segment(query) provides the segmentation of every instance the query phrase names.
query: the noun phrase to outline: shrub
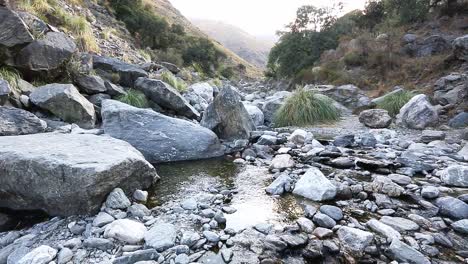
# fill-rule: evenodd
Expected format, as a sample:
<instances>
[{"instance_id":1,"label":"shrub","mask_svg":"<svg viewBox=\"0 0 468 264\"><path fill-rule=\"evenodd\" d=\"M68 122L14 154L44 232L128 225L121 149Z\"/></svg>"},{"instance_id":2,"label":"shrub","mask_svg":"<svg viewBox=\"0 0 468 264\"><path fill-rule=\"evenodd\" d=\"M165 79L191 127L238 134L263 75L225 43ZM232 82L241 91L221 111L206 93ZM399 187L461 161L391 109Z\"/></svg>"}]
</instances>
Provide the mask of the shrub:
<instances>
[{"instance_id":1,"label":"shrub","mask_svg":"<svg viewBox=\"0 0 468 264\"><path fill-rule=\"evenodd\" d=\"M131 89L129 90L128 90L126 95L123 95L119 97L118 98L119 101L135 107L142 108L147 108L148 106L148 101L145 95L139 91Z\"/></svg>"},{"instance_id":2,"label":"shrub","mask_svg":"<svg viewBox=\"0 0 468 264\"><path fill-rule=\"evenodd\" d=\"M382 100L377 103L377 108L387 110L391 116L395 116L399 113L400 109L415 95L412 92L408 91L404 91L396 93L387 96Z\"/></svg>"},{"instance_id":3,"label":"shrub","mask_svg":"<svg viewBox=\"0 0 468 264\"><path fill-rule=\"evenodd\" d=\"M16 70L12 68L3 67L1 68L0 69L0 79L2 79L8 82L12 90L18 90L18 80L22 78L21 77L20 73Z\"/></svg>"},{"instance_id":4,"label":"shrub","mask_svg":"<svg viewBox=\"0 0 468 264\"><path fill-rule=\"evenodd\" d=\"M306 126L321 123L333 122L339 120L341 113L334 105L331 99L323 95L317 94L309 90L302 88L298 88L291 97L289 97L283 106L278 111L275 115L275 119L274 122L276 127L289 126Z\"/></svg>"},{"instance_id":5,"label":"shrub","mask_svg":"<svg viewBox=\"0 0 468 264\"><path fill-rule=\"evenodd\" d=\"M356 52L350 52L346 54L343 59L345 64L352 67L361 66L365 64L366 64L366 56L360 53Z\"/></svg>"},{"instance_id":6,"label":"shrub","mask_svg":"<svg viewBox=\"0 0 468 264\"><path fill-rule=\"evenodd\" d=\"M173 87L180 92L185 92L187 89L187 84L181 80L177 78L171 73L168 71L164 71L161 75L161 80L165 82Z\"/></svg>"}]
</instances>

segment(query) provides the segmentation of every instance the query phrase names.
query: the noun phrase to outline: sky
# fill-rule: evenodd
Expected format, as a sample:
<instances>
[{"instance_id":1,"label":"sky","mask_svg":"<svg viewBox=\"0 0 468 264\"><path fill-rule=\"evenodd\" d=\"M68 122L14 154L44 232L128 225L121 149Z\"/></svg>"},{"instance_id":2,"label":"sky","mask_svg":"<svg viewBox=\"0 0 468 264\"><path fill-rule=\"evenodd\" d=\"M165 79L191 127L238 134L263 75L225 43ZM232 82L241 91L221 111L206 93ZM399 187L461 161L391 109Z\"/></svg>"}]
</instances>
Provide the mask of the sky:
<instances>
[{"instance_id":1,"label":"sky","mask_svg":"<svg viewBox=\"0 0 468 264\"><path fill-rule=\"evenodd\" d=\"M285 25L293 21L298 7L308 4L320 6L332 3L334 1L314 0L169 0L173 5L182 12L183 15L189 18L206 19L225 22L234 25L255 36L269 36L274 35L277 30L283 29ZM345 12L363 8L366 0L343 0Z\"/></svg>"}]
</instances>

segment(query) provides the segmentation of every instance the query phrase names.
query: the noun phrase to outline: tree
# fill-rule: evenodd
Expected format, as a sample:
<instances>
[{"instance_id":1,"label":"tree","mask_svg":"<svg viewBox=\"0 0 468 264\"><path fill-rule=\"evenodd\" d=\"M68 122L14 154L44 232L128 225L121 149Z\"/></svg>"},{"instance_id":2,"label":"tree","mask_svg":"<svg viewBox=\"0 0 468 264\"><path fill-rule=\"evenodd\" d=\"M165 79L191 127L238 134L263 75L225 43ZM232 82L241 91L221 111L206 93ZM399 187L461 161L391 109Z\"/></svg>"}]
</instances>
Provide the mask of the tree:
<instances>
[{"instance_id":1,"label":"tree","mask_svg":"<svg viewBox=\"0 0 468 264\"><path fill-rule=\"evenodd\" d=\"M307 30L318 31L324 30L328 28L333 25L337 18L337 13L341 12L343 8L343 3L339 2L329 7L320 7L320 8L310 5L306 5L299 8L296 13L296 18L294 22L290 23L287 27L293 32L302 32Z\"/></svg>"}]
</instances>

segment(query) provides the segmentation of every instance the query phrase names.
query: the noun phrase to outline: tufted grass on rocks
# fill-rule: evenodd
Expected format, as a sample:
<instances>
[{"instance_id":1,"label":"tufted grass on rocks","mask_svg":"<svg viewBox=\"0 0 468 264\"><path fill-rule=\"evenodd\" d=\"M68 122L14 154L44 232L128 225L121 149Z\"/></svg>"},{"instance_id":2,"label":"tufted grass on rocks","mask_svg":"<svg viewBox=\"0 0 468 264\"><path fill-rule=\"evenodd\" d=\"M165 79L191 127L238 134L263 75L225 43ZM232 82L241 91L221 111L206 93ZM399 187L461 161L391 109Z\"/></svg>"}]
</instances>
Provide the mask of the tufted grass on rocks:
<instances>
[{"instance_id":1,"label":"tufted grass on rocks","mask_svg":"<svg viewBox=\"0 0 468 264\"><path fill-rule=\"evenodd\" d=\"M1 69L0 67L0 79L2 79L8 82L12 90L17 91L18 89L18 80L21 79L21 76L19 72L15 69L6 67L2 67Z\"/></svg>"},{"instance_id":2,"label":"tufted grass on rocks","mask_svg":"<svg viewBox=\"0 0 468 264\"><path fill-rule=\"evenodd\" d=\"M180 92L184 92L187 91L187 84L181 80L177 79L173 74L167 71L164 71L161 75L161 79L164 83L165 82L173 87Z\"/></svg>"},{"instance_id":3,"label":"tufted grass on rocks","mask_svg":"<svg viewBox=\"0 0 468 264\"><path fill-rule=\"evenodd\" d=\"M392 117L397 116L400 111L400 110L414 95L412 92L408 91L403 91L401 92L386 96L384 99L377 103L377 108L387 110Z\"/></svg>"},{"instance_id":4,"label":"tufted grass on rocks","mask_svg":"<svg viewBox=\"0 0 468 264\"><path fill-rule=\"evenodd\" d=\"M119 97L118 98L119 101L138 108L147 108L148 106L148 101L145 95L141 92L136 90L132 89L128 90L126 95L123 95Z\"/></svg>"},{"instance_id":5,"label":"tufted grass on rocks","mask_svg":"<svg viewBox=\"0 0 468 264\"><path fill-rule=\"evenodd\" d=\"M299 87L292 96L288 98L283 106L276 112L274 121L275 127L294 126L306 126L321 123L328 123L336 121L340 119L341 113L339 109L335 107L331 99L323 95L317 94L312 91Z\"/></svg>"}]
</instances>

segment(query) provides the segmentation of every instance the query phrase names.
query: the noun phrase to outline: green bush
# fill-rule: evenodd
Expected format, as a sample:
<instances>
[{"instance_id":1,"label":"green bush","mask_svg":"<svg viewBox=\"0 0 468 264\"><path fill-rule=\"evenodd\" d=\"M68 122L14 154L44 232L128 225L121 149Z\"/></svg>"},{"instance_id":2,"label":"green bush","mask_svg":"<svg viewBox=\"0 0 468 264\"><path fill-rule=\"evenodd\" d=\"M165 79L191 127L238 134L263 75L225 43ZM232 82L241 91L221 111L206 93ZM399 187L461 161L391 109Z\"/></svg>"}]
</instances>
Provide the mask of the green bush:
<instances>
[{"instance_id":1,"label":"green bush","mask_svg":"<svg viewBox=\"0 0 468 264\"><path fill-rule=\"evenodd\" d=\"M142 108L147 108L148 106L148 101L145 95L141 92L136 90L131 89L129 90L128 90L126 95L123 95L119 97L118 98L119 101L135 107Z\"/></svg>"},{"instance_id":2,"label":"green bush","mask_svg":"<svg viewBox=\"0 0 468 264\"><path fill-rule=\"evenodd\" d=\"M210 76L214 76L215 72L212 71L217 69L221 66L220 61L227 56L217 48L214 45L210 40L204 38L192 37L189 42L189 46L183 51L182 57L186 65L190 65L197 64L202 69L204 73Z\"/></svg>"},{"instance_id":3,"label":"green bush","mask_svg":"<svg viewBox=\"0 0 468 264\"><path fill-rule=\"evenodd\" d=\"M403 92L398 92L387 96L382 100L377 103L377 108L387 110L391 116L395 116L399 114L400 110L414 95L412 92L408 91L401 91Z\"/></svg>"},{"instance_id":4,"label":"green bush","mask_svg":"<svg viewBox=\"0 0 468 264\"><path fill-rule=\"evenodd\" d=\"M170 85L180 92L184 92L187 91L187 85L184 81L177 78L171 73L168 71L164 71L161 75L161 80L166 83Z\"/></svg>"},{"instance_id":5,"label":"green bush","mask_svg":"<svg viewBox=\"0 0 468 264\"><path fill-rule=\"evenodd\" d=\"M350 52L346 54L343 59L345 64L352 67L361 66L365 64L366 64L366 56L360 53L356 52Z\"/></svg>"},{"instance_id":6,"label":"green bush","mask_svg":"<svg viewBox=\"0 0 468 264\"><path fill-rule=\"evenodd\" d=\"M309 90L302 88L298 88L291 97L289 97L283 106L278 111L275 115L274 123L276 127L291 126L306 126L321 123L326 123L339 120L341 115L340 110L335 107L331 99L323 95L317 94Z\"/></svg>"}]
</instances>

